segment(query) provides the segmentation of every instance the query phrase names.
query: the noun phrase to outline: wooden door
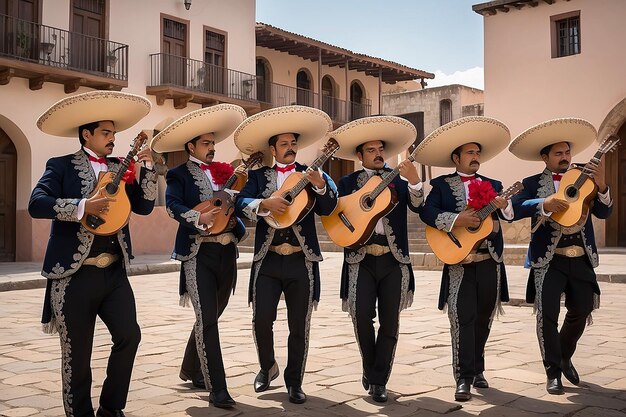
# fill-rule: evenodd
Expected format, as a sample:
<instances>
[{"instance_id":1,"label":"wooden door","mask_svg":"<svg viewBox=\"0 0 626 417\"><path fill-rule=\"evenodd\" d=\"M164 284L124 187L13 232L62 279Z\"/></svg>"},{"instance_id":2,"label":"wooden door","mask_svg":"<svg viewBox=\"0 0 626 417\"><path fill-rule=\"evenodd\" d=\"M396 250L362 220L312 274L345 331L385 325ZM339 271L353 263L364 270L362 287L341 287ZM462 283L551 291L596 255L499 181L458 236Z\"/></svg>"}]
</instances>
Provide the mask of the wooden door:
<instances>
[{"instance_id":1,"label":"wooden door","mask_svg":"<svg viewBox=\"0 0 626 417\"><path fill-rule=\"evenodd\" d=\"M170 19L164 18L163 23L162 51L163 57L162 79L164 84L169 84L179 86L186 86L186 73L187 41L187 24Z\"/></svg>"},{"instance_id":2,"label":"wooden door","mask_svg":"<svg viewBox=\"0 0 626 417\"><path fill-rule=\"evenodd\" d=\"M225 35L208 30L205 30L205 38L204 43L205 47L204 56L204 62L205 64L203 73L204 77L204 83L205 91L221 94L226 92L227 75L225 66L226 56L226 39ZM234 86L234 88L241 88L241 86Z\"/></svg>"},{"instance_id":3,"label":"wooden door","mask_svg":"<svg viewBox=\"0 0 626 417\"><path fill-rule=\"evenodd\" d=\"M328 174L337 184L340 178L350 173L354 172L355 168L355 162L351 160L347 160L339 158L333 157L328 160L325 163L322 167L322 170Z\"/></svg>"},{"instance_id":4,"label":"wooden door","mask_svg":"<svg viewBox=\"0 0 626 417\"><path fill-rule=\"evenodd\" d=\"M69 57L70 67L84 70L100 72L106 72L105 62L107 53L106 49L105 32L105 0L72 0L72 15Z\"/></svg>"},{"instance_id":5,"label":"wooden door","mask_svg":"<svg viewBox=\"0 0 626 417\"><path fill-rule=\"evenodd\" d=\"M0 53L26 59L37 60L39 56L39 33L38 26L40 19L40 5L39 0L0 0L0 14L8 16L6 17L0 17Z\"/></svg>"},{"instance_id":6,"label":"wooden door","mask_svg":"<svg viewBox=\"0 0 626 417\"><path fill-rule=\"evenodd\" d=\"M611 191L611 196L613 200L613 209L612 213L606 221L605 228L606 246L613 246L626 247L626 123L624 123L616 134L623 139L617 149L605 156L606 171L606 179Z\"/></svg>"},{"instance_id":7,"label":"wooden door","mask_svg":"<svg viewBox=\"0 0 626 417\"><path fill-rule=\"evenodd\" d=\"M16 178L17 156L15 147L4 131L0 130L0 262L10 262L15 261L16 223Z\"/></svg>"}]
</instances>

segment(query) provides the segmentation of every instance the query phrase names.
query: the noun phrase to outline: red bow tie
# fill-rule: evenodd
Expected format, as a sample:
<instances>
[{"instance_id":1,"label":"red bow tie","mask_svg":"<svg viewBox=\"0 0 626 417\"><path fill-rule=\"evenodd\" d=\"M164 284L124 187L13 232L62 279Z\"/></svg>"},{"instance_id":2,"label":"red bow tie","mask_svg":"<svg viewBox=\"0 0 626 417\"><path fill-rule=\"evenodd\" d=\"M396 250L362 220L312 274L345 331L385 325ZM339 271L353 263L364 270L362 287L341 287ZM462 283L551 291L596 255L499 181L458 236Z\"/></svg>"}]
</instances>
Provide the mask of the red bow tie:
<instances>
[{"instance_id":1,"label":"red bow tie","mask_svg":"<svg viewBox=\"0 0 626 417\"><path fill-rule=\"evenodd\" d=\"M210 170L210 166L207 164L202 163L198 166L200 166L200 169L204 170L202 171Z\"/></svg>"},{"instance_id":2,"label":"red bow tie","mask_svg":"<svg viewBox=\"0 0 626 417\"><path fill-rule=\"evenodd\" d=\"M462 182L467 182L475 179L475 175L470 175L472 176L460 176Z\"/></svg>"},{"instance_id":3,"label":"red bow tie","mask_svg":"<svg viewBox=\"0 0 626 417\"><path fill-rule=\"evenodd\" d=\"M277 172L281 172L284 173L289 172L295 169L295 164L290 164L282 168L277 165L276 166L275 168Z\"/></svg>"},{"instance_id":4,"label":"red bow tie","mask_svg":"<svg viewBox=\"0 0 626 417\"><path fill-rule=\"evenodd\" d=\"M552 177L553 181L561 181L562 177L562 175L560 174L552 174Z\"/></svg>"},{"instance_id":5,"label":"red bow tie","mask_svg":"<svg viewBox=\"0 0 626 417\"><path fill-rule=\"evenodd\" d=\"M94 162L106 165L107 163L107 162L106 158L103 157L97 158L90 155L88 155L88 159L90 162Z\"/></svg>"}]
</instances>

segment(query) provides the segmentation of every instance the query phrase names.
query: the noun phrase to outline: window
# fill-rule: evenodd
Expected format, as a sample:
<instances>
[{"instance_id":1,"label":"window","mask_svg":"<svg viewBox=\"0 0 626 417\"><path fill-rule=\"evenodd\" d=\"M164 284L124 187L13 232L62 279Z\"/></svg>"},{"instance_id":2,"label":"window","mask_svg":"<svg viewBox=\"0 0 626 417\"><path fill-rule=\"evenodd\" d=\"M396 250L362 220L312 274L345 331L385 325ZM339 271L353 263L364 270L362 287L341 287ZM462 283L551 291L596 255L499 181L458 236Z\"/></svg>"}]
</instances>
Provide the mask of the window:
<instances>
[{"instance_id":1,"label":"window","mask_svg":"<svg viewBox=\"0 0 626 417\"><path fill-rule=\"evenodd\" d=\"M569 56L581 53L580 11L576 11L551 17L552 27L552 58Z\"/></svg>"},{"instance_id":2,"label":"window","mask_svg":"<svg viewBox=\"0 0 626 417\"><path fill-rule=\"evenodd\" d=\"M450 99L445 99L440 101L440 126L441 126L452 121L452 103Z\"/></svg>"}]
</instances>

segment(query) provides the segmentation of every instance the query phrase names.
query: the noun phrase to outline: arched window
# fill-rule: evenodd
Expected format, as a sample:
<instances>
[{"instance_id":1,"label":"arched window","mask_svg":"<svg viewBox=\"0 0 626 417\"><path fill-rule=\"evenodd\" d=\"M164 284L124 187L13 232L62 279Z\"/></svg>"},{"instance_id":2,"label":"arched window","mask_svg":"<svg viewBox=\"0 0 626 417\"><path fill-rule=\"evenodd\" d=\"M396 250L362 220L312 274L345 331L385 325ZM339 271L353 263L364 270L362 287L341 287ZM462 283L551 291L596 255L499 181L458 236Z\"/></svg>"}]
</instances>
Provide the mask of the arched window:
<instances>
[{"instance_id":1,"label":"arched window","mask_svg":"<svg viewBox=\"0 0 626 417\"><path fill-rule=\"evenodd\" d=\"M338 109L338 105L337 101L335 97L335 84L331 76L326 75L322 79L322 110L324 111L333 119L336 117Z\"/></svg>"},{"instance_id":2,"label":"arched window","mask_svg":"<svg viewBox=\"0 0 626 417\"><path fill-rule=\"evenodd\" d=\"M256 88L257 100L263 102L268 103L272 103L271 94L271 73L270 69L269 64L264 58L256 58Z\"/></svg>"},{"instance_id":3,"label":"arched window","mask_svg":"<svg viewBox=\"0 0 626 417\"><path fill-rule=\"evenodd\" d=\"M358 82L354 81L350 87L350 110L351 108L350 120L355 120L359 118L363 117L367 115L365 110L363 106L364 99L364 95L363 90Z\"/></svg>"},{"instance_id":4,"label":"arched window","mask_svg":"<svg viewBox=\"0 0 626 417\"><path fill-rule=\"evenodd\" d=\"M313 97L313 93L311 90L311 79L307 71L303 70L299 70L297 74L297 80L296 78L297 85L296 104L303 105L313 107L314 103Z\"/></svg>"},{"instance_id":5,"label":"arched window","mask_svg":"<svg viewBox=\"0 0 626 417\"><path fill-rule=\"evenodd\" d=\"M452 103L450 99L445 99L440 101L440 126L443 125L452 121Z\"/></svg>"}]
</instances>

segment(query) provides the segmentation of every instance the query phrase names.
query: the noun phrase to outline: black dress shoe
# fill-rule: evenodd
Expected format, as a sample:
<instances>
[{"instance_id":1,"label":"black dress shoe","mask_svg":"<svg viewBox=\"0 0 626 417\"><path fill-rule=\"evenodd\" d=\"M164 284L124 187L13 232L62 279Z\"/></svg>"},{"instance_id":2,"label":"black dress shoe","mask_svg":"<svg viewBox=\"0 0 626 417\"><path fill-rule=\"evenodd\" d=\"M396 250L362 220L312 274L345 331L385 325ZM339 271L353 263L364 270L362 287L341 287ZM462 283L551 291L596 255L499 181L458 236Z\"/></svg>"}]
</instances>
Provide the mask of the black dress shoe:
<instances>
[{"instance_id":1,"label":"black dress shoe","mask_svg":"<svg viewBox=\"0 0 626 417\"><path fill-rule=\"evenodd\" d=\"M300 386L290 386L287 388L289 396L289 401L292 403L296 404L300 404L304 403L307 399L306 395L302 390Z\"/></svg>"},{"instance_id":2,"label":"black dress shoe","mask_svg":"<svg viewBox=\"0 0 626 417\"><path fill-rule=\"evenodd\" d=\"M276 379L279 375L279 369L276 361L269 371L266 371L261 369L255 378L254 383L254 388L255 392L262 392L268 389L272 380Z\"/></svg>"},{"instance_id":3,"label":"black dress shoe","mask_svg":"<svg viewBox=\"0 0 626 417\"><path fill-rule=\"evenodd\" d=\"M388 398L387 393L387 391L385 385L381 385L371 384L371 391L372 399L377 402L386 402Z\"/></svg>"},{"instance_id":4,"label":"black dress shoe","mask_svg":"<svg viewBox=\"0 0 626 417\"><path fill-rule=\"evenodd\" d=\"M223 389L210 393L209 398L209 402L212 403L215 407L227 409L232 408L236 405L235 401L231 397L226 389Z\"/></svg>"},{"instance_id":5,"label":"black dress shoe","mask_svg":"<svg viewBox=\"0 0 626 417\"><path fill-rule=\"evenodd\" d=\"M580 381L579 376L570 359L566 360L562 360L561 365L562 373L566 378L570 382L575 385L579 385Z\"/></svg>"},{"instance_id":6,"label":"black dress shoe","mask_svg":"<svg viewBox=\"0 0 626 417\"><path fill-rule=\"evenodd\" d=\"M179 378L184 381L191 381L193 386L200 389L206 389L206 388L203 375L201 373L192 378L189 375L186 371L181 370L179 374Z\"/></svg>"},{"instance_id":7,"label":"black dress shoe","mask_svg":"<svg viewBox=\"0 0 626 417\"><path fill-rule=\"evenodd\" d=\"M489 388L489 385L483 374L484 373L480 373L474 377L473 386L476 388Z\"/></svg>"},{"instance_id":8,"label":"black dress shoe","mask_svg":"<svg viewBox=\"0 0 626 417\"><path fill-rule=\"evenodd\" d=\"M563 387L560 378L548 378L547 381L546 385L546 389L549 394L556 395L560 395L564 393Z\"/></svg>"},{"instance_id":9,"label":"black dress shoe","mask_svg":"<svg viewBox=\"0 0 626 417\"><path fill-rule=\"evenodd\" d=\"M456 401L466 401L471 398L470 383L466 379L462 378L457 381L456 388L454 396Z\"/></svg>"},{"instance_id":10,"label":"black dress shoe","mask_svg":"<svg viewBox=\"0 0 626 417\"><path fill-rule=\"evenodd\" d=\"M363 375L361 380L363 388L369 393L370 393L370 384L368 378L364 375Z\"/></svg>"},{"instance_id":11,"label":"black dress shoe","mask_svg":"<svg viewBox=\"0 0 626 417\"><path fill-rule=\"evenodd\" d=\"M100 406L97 411L96 414L97 417L125 417L124 411L120 410L110 410Z\"/></svg>"}]
</instances>

